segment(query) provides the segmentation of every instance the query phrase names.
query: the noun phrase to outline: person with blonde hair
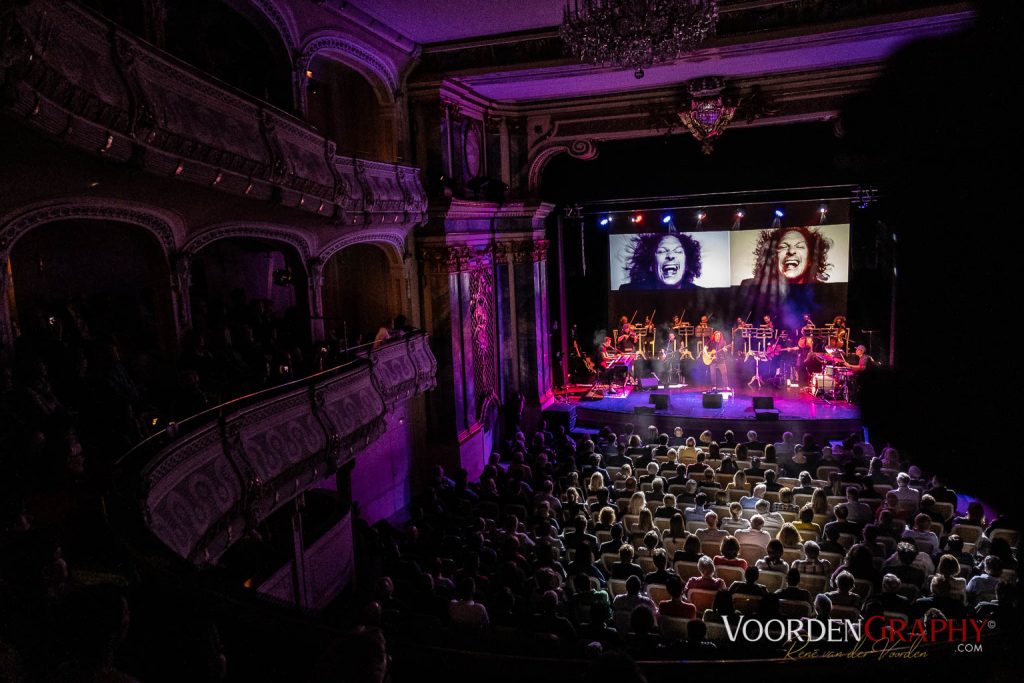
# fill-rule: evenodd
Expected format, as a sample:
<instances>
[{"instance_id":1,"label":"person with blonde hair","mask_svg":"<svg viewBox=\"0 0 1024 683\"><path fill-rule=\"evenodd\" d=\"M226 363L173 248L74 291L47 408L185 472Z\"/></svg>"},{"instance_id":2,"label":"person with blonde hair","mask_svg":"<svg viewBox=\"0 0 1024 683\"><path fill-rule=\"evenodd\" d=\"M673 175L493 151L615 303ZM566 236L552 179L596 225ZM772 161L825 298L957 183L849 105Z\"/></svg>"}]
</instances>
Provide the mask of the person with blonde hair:
<instances>
[{"instance_id":1,"label":"person with blonde hair","mask_svg":"<svg viewBox=\"0 0 1024 683\"><path fill-rule=\"evenodd\" d=\"M640 515L641 511L646 508L646 497L643 491L636 491L631 495L628 506L628 514L633 515Z\"/></svg>"},{"instance_id":2,"label":"person with blonde hair","mask_svg":"<svg viewBox=\"0 0 1024 683\"><path fill-rule=\"evenodd\" d=\"M719 542L729 534L725 531L718 528L719 517L716 512L710 511L705 514L706 527L697 530L696 534L702 543L710 541L715 542Z\"/></svg>"},{"instance_id":3,"label":"person with blonde hair","mask_svg":"<svg viewBox=\"0 0 1024 683\"><path fill-rule=\"evenodd\" d=\"M793 523L786 522L781 528L775 537L783 544L784 548L800 548L802 544L802 540L798 531Z\"/></svg>"},{"instance_id":4,"label":"person with blonde hair","mask_svg":"<svg viewBox=\"0 0 1024 683\"><path fill-rule=\"evenodd\" d=\"M605 506L599 512L597 525L595 523L595 531L610 531L612 527L616 524L616 517L615 510L609 506Z\"/></svg>"},{"instance_id":5,"label":"person with blonde hair","mask_svg":"<svg viewBox=\"0 0 1024 683\"><path fill-rule=\"evenodd\" d=\"M632 532L636 533L640 532L645 534L650 531L656 529L653 520L653 514L649 508L645 507L639 511L639 522L633 527Z\"/></svg>"}]
</instances>

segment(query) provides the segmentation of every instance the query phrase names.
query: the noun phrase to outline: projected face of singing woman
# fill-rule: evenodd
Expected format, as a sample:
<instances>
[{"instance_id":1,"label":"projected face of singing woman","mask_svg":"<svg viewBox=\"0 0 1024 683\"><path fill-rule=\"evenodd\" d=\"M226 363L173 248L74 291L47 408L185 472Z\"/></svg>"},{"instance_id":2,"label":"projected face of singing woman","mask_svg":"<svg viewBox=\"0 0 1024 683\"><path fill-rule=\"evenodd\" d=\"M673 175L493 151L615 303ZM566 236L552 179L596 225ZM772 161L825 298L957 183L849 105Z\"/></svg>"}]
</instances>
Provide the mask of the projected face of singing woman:
<instances>
[{"instance_id":1,"label":"projected face of singing woman","mask_svg":"<svg viewBox=\"0 0 1024 683\"><path fill-rule=\"evenodd\" d=\"M673 235L664 236L655 251L655 265L657 278L664 286L671 287L679 285L685 273L685 252L682 244L678 238Z\"/></svg>"},{"instance_id":2,"label":"projected face of singing woman","mask_svg":"<svg viewBox=\"0 0 1024 683\"><path fill-rule=\"evenodd\" d=\"M809 251L806 238L797 230L787 230L781 237L777 249L777 261L780 274L790 282L799 282L804 280L809 264Z\"/></svg>"}]
</instances>

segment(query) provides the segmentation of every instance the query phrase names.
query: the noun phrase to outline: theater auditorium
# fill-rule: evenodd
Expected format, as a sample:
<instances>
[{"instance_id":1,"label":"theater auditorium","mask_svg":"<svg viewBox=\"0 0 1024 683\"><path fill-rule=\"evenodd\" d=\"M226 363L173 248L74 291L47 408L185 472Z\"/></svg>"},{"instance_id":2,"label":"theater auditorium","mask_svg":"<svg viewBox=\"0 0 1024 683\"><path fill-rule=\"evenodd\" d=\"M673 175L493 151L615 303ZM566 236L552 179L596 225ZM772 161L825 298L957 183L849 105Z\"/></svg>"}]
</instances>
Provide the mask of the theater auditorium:
<instances>
[{"instance_id":1,"label":"theater auditorium","mask_svg":"<svg viewBox=\"0 0 1024 683\"><path fill-rule=\"evenodd\" d=\"M509 681L863 680L873 675L934 680L1015 680L1019 671L1020 411L1018 204L1013 169L1019 165L1017 8L990 0L85 0L0 0L0 682Z\"/></svg>"}]
</instances>

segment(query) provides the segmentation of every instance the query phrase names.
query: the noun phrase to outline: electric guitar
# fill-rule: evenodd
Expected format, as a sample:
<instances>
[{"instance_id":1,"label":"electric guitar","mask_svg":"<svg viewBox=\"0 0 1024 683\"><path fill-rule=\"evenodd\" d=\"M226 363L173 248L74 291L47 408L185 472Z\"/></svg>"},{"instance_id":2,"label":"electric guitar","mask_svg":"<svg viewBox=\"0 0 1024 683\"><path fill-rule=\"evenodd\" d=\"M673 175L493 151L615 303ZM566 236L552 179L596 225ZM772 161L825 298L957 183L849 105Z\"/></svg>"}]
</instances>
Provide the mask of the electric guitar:
<instances>
[{"instance_id":1,"label":"electric guitar","mask_svg":"<svg viewBox=\"0 0 1024 683\"><path fill-rule=\"evenodd\" d=\"M702 360L705 365L712 365L715 361L718 353L726 351L733 346L733 342L714 350L709 350L706 345L702 351Z\"/></svg>"}]
</instances>

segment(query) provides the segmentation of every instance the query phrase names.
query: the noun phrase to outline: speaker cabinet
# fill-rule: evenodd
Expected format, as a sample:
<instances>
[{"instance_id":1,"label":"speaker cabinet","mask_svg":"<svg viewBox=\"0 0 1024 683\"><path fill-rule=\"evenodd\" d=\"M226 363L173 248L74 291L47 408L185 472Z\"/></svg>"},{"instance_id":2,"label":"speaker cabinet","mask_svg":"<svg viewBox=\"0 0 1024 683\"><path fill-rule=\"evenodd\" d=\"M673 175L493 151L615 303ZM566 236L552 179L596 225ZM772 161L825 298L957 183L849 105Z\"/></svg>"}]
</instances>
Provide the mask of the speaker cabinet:
<instances>
[{"instance_id":1,"label":"speaker cabinet","mask_svg":"<svg viewBox=\"0 0 1024 683\"><path fill-rule=\"evenodd\" d=\"M555 427L560 425L564 427L567 433L574 429L576 422L576 406L572 404L553 404L542 412L542 417L547 423L549 429L553 431Z\"/></svg>"},{"instance_id":2,"label":"speaker cabinet","mask_svg":"<svg viewBox=\"0 0 1024 683\"><path fill-rule=\"evenodd\" d=\"M754 410L770 410L774 409L774 398L771 396L757 396L752 399Z\"/></svg>"},{"instance_id":3,"label":"speaker cabinet","mask_svg":"<svg viewBox=\"0 0 1024 683\"><path fill-rule=\"evenodd\" d=\"M723 404L723 396L719 393L706 393L702 395L702 404L703 408L722 408Z\"/></svg>"},{"instance_id":4,"label":"speaker cabinet","mask_svg":"<svg viewBox=\"0 0 1024 683\"><path fill-rule=\"evenodd\" d=\"M656 410L663 410L668 408L670 395L661 393L652 393L650 397L650 403L653 404Z\"/></svg>"}]
</instances>

